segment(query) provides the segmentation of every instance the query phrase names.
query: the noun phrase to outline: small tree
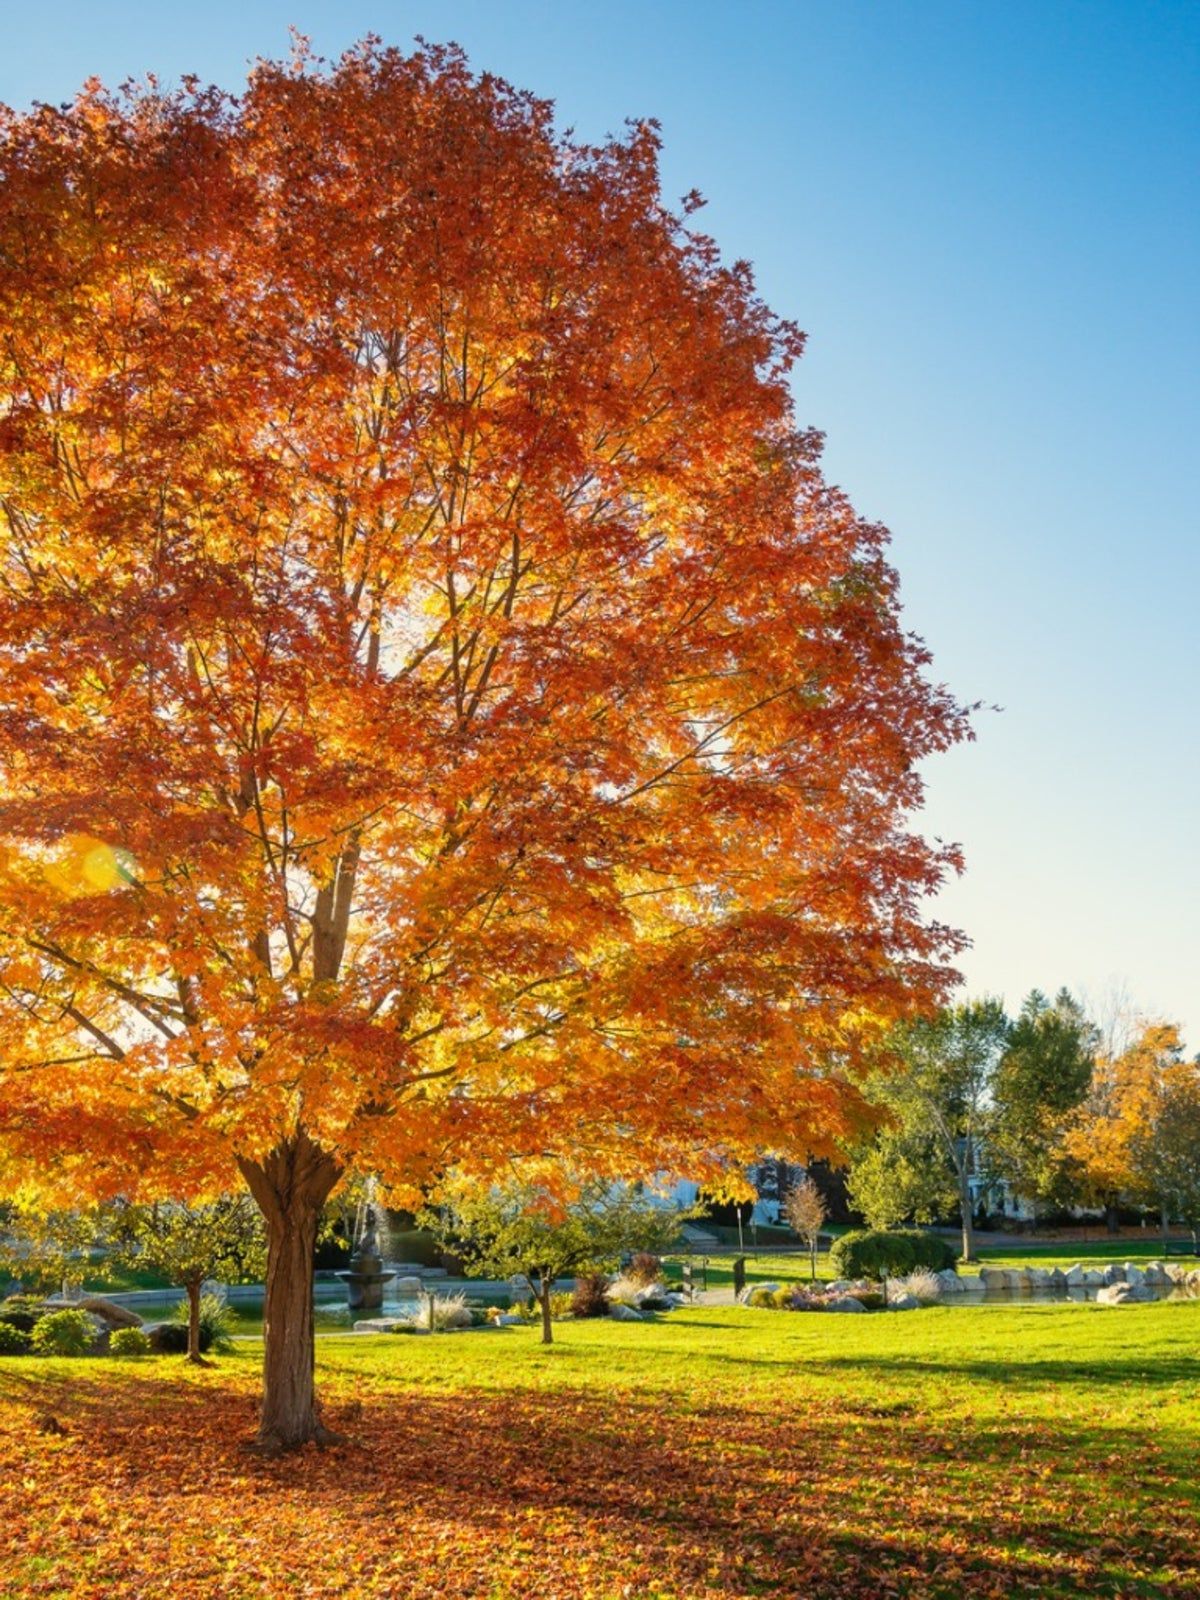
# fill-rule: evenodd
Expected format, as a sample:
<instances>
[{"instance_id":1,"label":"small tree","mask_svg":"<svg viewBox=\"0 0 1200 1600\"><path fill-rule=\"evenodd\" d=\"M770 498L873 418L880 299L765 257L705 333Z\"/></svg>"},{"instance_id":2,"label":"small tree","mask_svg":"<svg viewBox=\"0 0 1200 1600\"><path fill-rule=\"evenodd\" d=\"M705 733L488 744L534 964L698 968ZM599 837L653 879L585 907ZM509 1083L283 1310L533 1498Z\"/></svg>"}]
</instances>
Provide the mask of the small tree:
<instances>
[{"instance_id":1,"label":"small tree","mask_svg":"<svg viewBox=\"0 0 1200 1600\"><path fill-rule=\"evenodd\" d=\"M189 1307L187 1361L204 1365L200 1347L201 1288L205 1279L215 1277L236 1281L261 1278L266 1264L266 1232L259 1212L247 1195L194 1206L176 1203L121 1207L115 1231L114 1253L131 1265L156 1271L186 1289Z\"/></svg>"},{"instance_id":2,"label":"small tree","mask_svg":"<svg viewBox=\"0 0 1200 1600\"><path fill-rule=\"evenodd\" d=\"M894 1132L907 1148L924 1148L932 1152L930 1204L948 1179L961 1216L963 1260L973 1260L973 1225L970 1183L977 1173L981 1137L985 1137L991 1087L998 1063L1008 1044L1010 1025L999 1000L986 998L942 1010L935 1017L912 1022L897 1029L896 1046L904 1064L899 1072L877 1078L871 1086L872 1097L891 1115Z\"/></svg>"},{"instance_id":3,"label":"small tree","mask_svg":"<svg viewBox=\"0 0 1200 1600\"><path fill-rule=\"evenodd\" d=\"M952 1210L958 1198L956 1177L942 1142L925 1128L899 1123L881 1128L871 1141L854 1152L847 1180L847 1196L853 1208L862 1214L870 1230L894 1230L909 1221L927 1223Z\"/></svg>"},{"instance_id":4,"label":"small tree","mask_svg":"<svg viewBox=\"0 0 1200 1600\"><path fill-rule=\"evenodd\" d=\"M810 1280L815 1280L820 1230L827 1217L828 1213L824 1197L811 1176L806 1175L792 1187L785 1200L784 1213L790 1225L810 1251Z\"/></svg>"},{"instance_id":5,"label":"small tree","mask_svg":"<svg viewBox=\"0 0 1200 1600\"><path fill-rule=\"evenodd\" d=\"M1061 989L1053 1002L1035 990L1026 999L1010 1032L1008 1045L997 1066L991 1092L992 1103L987 1132L989 1159L994 1172L1006 1179L1015 1192L1032 1201L1061 1206L1075 1200L1080 1181L1078 1162L1072 1158L1065 1138L1068 1127L1091 1089L1098 1032L1069 991Z\"/></svg>"},{"instance_id":6,"label":"small tree","mask_svg":"<svg viewBox=\"0 0 1200 1600\"><path fill-rule=\"evenodd\" d=\"M81 1211L43 1210L37 1206L11 1202L8 1207L5 1227L0 1236L0 1277L7 1275L32 1290L44 1291L84 1280L95 1251L105 1249L105 1215L94 1208Z\"/></svg>"},{"instance_id":7,"label":"small tree","mask_svg":"<svg viewBox=\"0 0 1200 1600\"><path fill-rule=\"evenodd\" d=\"M1166 1023L1145 1022L1117 1056L1098 1056L1089 1093L1064 1139L1069 1155L1078 1162L1085 1195L1105 1208L1109 1233L1119 1232L1119 1208L1122 1197L1150 1200L1162 1198L1161 1179L1151 1170L1155 1164L1150 1157L1163 1090L1180 1064L1181 1049L1178 1028Z\"/></svg>"},{"instance_id":8,"label":"small tree","mask_svg":"<svg viewBox=\"0 0 1200 1600\"><path fill-rule=\"evenodd\" d=\"M632 1188L593 1183L584 1187L572 1203L557 1201L550 1187L532 1181L500 1189L455 1185L440 1208L430 1210L425 1218L445 1246L462 1260L472 1275L525 1276L541 1309L543 1344L552 1344L551 1293L555 1279L582 1271L614 1267L624 1253L637 1249L661 1254L676 1242L680 1223L693 1213L663 1206Z\"/></svg>"},{"instance_id":9,"label":"small tree","mask_svg":"<svg viewBox=\"0 0 1200 1600\"><path fill-rule=\"evenodd\" d=\"M1152 1109L1131 1136L1131 1168L1139 1191L1159 1198L1164 1239L1168 1233L1171 1213L1183 1220L1194 1236L1200 1223L1200 1063L1168 1059L1156 1088Z\"/></svg>"}]
</instances>

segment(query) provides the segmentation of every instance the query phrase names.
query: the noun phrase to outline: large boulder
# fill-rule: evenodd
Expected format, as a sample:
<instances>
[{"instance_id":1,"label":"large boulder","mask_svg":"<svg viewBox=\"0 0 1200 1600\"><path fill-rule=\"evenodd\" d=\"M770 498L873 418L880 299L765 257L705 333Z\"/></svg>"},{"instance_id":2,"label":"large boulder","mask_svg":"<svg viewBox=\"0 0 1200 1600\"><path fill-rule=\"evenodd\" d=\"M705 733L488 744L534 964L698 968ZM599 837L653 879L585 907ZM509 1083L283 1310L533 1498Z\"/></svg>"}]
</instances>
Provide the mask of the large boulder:
<instances>
[{"instance_id":1,"label":"large boulder","mask_svg":"<svg viewBox=\"0 0 1200 1600\"><path fill-rule=\"evenodd\" d=\"M1101 1288L1096 1295L1096 1303L1103 1305L1122 1305L1132 1303L1153 1301L1156 1297L1151 1289L1144 1285L1137 1285L1124 1282L1118 1282Z\"/></svg>"},{"instance_id":2,"label":"large boulder","mask_svg":"<svg viewBox=\"0 0 1200 1600\"><path fill-rule=\"evenodd\" d=\"M397 1297L401 1299L417 1298L422 1292L422 1279L418 1276L413 1274L400 1276L393 1281L392 1290Z\"/></svg>"},{"instance_id":3,"label":"large boulder","mask_svg":"<svg viewBox=\"0 0 1200 1600\"><path fill-rule=\"evenodd\" d=\"M636 1304L638 1308L648 1310L668 1310L673 1308L673 1301L665 1285L659 1281L638 1291L636 1297Z\"/></svg>"},{"instance_id":4,"label":"large boulder","mask_svg":"<svg viewBox=\"0 0 1200 1600\"><path fill-rule=\"evenodd\" d=\"M642 1312L630 1306L619 1303L611 1303L608 1314L611 1319L625 1322L646 1320Z\"/></svg>"},{"instance_id":5,"label":"large boulder","mask_svg":"<svg viewBox=\"0 0 1200 1600\"><path fill-rule=\"evenodd\" d=\"M1031 1289L1044 1289L1051 1286L1051 1272L1047 1269L1034 1267L1029 1269L1027 1273Z\"/></svg>"},{"instance_id":6,"label":"large boulder","mask_svg":"<svg viewBox=\"0 0 1200 1600\"><path fill-rule=\"evenodd\" d=\"M101 1296L87 1296L73 1303L74 1307L84 1311L99 1319L111 1329L120 1327L141 1328L144 1320L133 1311Z\"/></svg>"},{"instance_id":7,"label":"large boulder","mask_svg":"<svg viewBox=\"0 0 1200 1600\"><path fill-rule=\"evenodd\" d=\"M1005 1269L981 1266L978 1275L979 1281L984 1290L988 1290L1008 1287L1008 1275Z\"/></svg>"},{"instance_id":8,"label":"large boulder","mask_svg":"<svg viewBox=\"0 0 1200 1600\"><path fill-rule=\"evenodd\" d=\"M1126 1282L1125 1269L1122 1265L1111 1263L1104 1268L1102 1274L1104 1285L1110 1285Z\"/></svg>"},{"instance_id":9,"label":"large boulder","mask_svg":"<svg viewBox=\"0 0 1200 1600\"><path fill-rule=\"evenodd\" d=\"M778 1282L748 1284L741 1290L737 1298L742 1305L748 1304L752 1295L759 1291L763 1291L770 1294L777 1293L781 1286Z\"/></svg>"},{"instance_id":10,"label":"large boulder","mask_svg":"<svg viewBox=\"0 0 1200 1600\"><path fill-rule=\"evenodd\" d=\"M907 1311L919 1309L921 1302L914 1296L906 1292L893 1298L889 1298L888 1309L894 1311Z\"/></svg>"},{"instance_id":11,"label":"large boulder","mask_svg":"<svg viewBox=\"0 0 1200 1600\"><path fill-rule=\"evenodd\" d=\"M849 1295L834 1295L825 1301L826 1310L832 1312L839 1312L856 1313L865 1312L866 1308L861 1301Z\"/></svg>"},{"instance_id":12,"label":"large boulder","mask_svg":"<svg viewBox=\"0 0 1200 1600\"><path fill-rule=\"evenodd\" d=\"M1123 1268L1126 1282L1133 1285L1142 1285L1146 1279L1146 1275L1140 1267L1131 1262L1125 1262Z\"/></svg>"},{"instance_id":13,"label":"large boulder","mask_svg":"<svg viewBox=\"0 0 1200 1600\"><path fill-rule=\"evenodd\" d=\"M1064 1289L1068 1286L1069 1280L1067 1274L1063 1272L1061 1268L1054 1268L1049 1274L1050 1286L1058 1291Z\"/></svg>"},{"instance_id":14,"label":"large boulder","mask_svg":"<svg viewBox=\"0 0 1200 1600\"><path fill-rule=\"evenodd\" d=\"M1066 1270L1064 1277L1068 1287L1083 1287L1086 1282L1086 1272L1081 1263L1076 1263Z\"/></svg>"}]
</instances>

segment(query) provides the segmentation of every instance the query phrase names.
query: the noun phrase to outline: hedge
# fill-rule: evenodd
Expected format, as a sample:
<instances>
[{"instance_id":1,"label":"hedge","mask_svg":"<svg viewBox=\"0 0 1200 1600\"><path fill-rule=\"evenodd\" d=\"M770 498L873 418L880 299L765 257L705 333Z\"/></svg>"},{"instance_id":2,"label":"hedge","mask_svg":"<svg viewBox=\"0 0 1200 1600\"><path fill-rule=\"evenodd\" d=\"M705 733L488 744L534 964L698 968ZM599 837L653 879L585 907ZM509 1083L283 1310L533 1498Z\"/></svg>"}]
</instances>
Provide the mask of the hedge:
<instances>
[{"instance_id":1,"label":"hedge","mask_svg":"<svg viewBox=\"0 0 1200 1600\"><path fill-rule=\"evenodd\" d=\"M830 1252L830 1260L837 1275L844 1278L877 1280L884 1274L903 1275L919 1267L940 1271L955 1267L956 1253L947 1241L939 1235L912 1229L891 1231L858 1230L843 1235L835 1241Z\"/></svg>"}]
</instances>

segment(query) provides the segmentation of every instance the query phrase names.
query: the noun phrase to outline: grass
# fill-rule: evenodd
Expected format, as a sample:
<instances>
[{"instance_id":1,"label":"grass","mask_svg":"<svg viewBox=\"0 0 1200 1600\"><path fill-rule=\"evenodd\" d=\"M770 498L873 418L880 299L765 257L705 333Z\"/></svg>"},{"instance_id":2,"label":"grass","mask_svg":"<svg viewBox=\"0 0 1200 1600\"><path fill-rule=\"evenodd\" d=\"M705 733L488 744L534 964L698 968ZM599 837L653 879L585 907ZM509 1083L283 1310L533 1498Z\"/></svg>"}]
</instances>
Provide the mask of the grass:
<instances>
[{"instance_id":1,"label":"grass","mask_svg":"<svg viewBox=\"0 0 1200 1600\"><path fill-rule=\"evenodd\" d=\"M436 1337L321 1339L317 1373L329 1420L354 1440L337 1450L260 1463L237 1448L252 1428L258 1350L251 1344L204 1372L165 1357L141 1362L0 1360L0 1594L7 1600L74 1600L111 1594L135 1600L347 1595L495 1600L714 1600L765 1595L783 1597L1180 1596L1200 1594L1200 1498L1193 1469L1200 1438L1200 1302L1120 1308L1042 1304L852 1317L697 1307L648 1324L561 1323L548 1350L525 1328Z\"/></svg>"},{"instance_id":2,"label":"grass","mask_svg":"<svg viewBox=\"0 0 1200 1600\"><path fill-rule=\"evenodd\" d=\"M1190 1268L1198 1265L1194 1257L1164 1257L1161 1238L1151 1233L1146 1238L1122 1236L1110 1239L1071 1242L1059 1240L1025 1241L1018 1245L988 1245L986 1234L977 1237L976 1262L962 1269L968 1273L980 1266L1067 1268L1076 1262L1115 1262L1172 1259ZM748 1249L745 1255L747 1282L808 1282L810 1261L806 1253L778 1254L765 1250L757 1254ZM706 1271L709 1288L728 1287L733 1282L732 1261L730 1257L711 1257ZM827 1252L817 1254L817 1279L830 1280L837 1276ZM667 1264L670 1279L679 1281L680 1263L671 1259ZM696 1283L701 1283L700 1257L695 1258Z\"/></svg>"}]
</instances>

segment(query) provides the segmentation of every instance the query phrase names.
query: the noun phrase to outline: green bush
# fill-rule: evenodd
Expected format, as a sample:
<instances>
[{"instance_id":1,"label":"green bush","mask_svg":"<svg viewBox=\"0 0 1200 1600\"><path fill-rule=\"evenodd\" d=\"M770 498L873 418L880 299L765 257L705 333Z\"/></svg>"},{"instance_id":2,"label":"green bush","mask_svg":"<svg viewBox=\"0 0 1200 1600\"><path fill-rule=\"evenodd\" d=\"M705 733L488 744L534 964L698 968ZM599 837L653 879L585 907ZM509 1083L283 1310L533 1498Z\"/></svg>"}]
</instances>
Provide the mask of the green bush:
<instances>
[{"instance_id":1,"label":"green bush","mask_svg":"<svg viewBox=\"0 0 1200 1600\"><path fill-rule=\"evenodd\" d=\"M914 1229L890 1231L857 1230L843 1235L834 1242L830 1254L831 1263L837 1276L845 1278L879 1280L885 1273L891 1276L907 1274L920 1265L936 1272L954 1266L956 1255L948 1242L938 1235Z\"/></svg>"},{"instance_id":2,"label":"green bush","mask_svg":"<svg viewBox=\"0 0 1200 1600\"><path fill-rule=\"evenodd\" d=\"M109 1342L109 1353L115 1357L136 1358L150 1354L151 1344L149 1337L141 1328L131 1327L117 1328L111 1335Z\"/></svg>"},{"instance_id":3,"label":"green bush","mask_svg":"<svg viewBox=\"0 0 1200 1600\"><path fill-rule=\"evenodd\" d=\"M957 1260L957 1253L948 1241L940 1235L917 1230L913 1230L912 1235L916 1259L915 1265L936 1272L953 1269Z\"/></svg>"},{"instance_id":4,"label":"green bush","mask_svg":"<svg viewBox=\"0 0 1200 1600\"><path fill-rule=\"evenodd\" d=\"M775 1308L788 1310L792 1309L794 1297L794 1286L788 1285L776 1290L771 1297L771 1302Z\"/></svg>"},{"instance_id":5,"label":"green bush","mask_svg":"<svg viewBox=\"0 0 1200 1600\"><path fill-rule=\"evenodd\" d=\"M7 1321L0 1321L0 1356L11 1356L27 1354L31 1347L31 1333Z\"/></svg>"},{"instance_id":6,"label":"green bush","mask_svg":"<svg viewBox=\"0 0 1200 1600\"><path fill-rule=\"evenodd\" d=\"M768 1308L774 1306L774 1292L764 1287L753 1288L747 1299L748 1305L754 1308Z\"/></svg>"},{"instance_id":7,"label":"green bush","mask_svg":"<svg viewBox=\"0 0 1200 1600\"><path fill-rule=\"evenodd\" d=\"M39 1319L46 1314L45 1302L41 1296L29 1294L15 1294L6 1298L0 1305L0 1320L26 1332L31 1332Z\"/></svg>"},{"instance_id":8,"label":"green bush","mask_svg":"<svg viewBox=\"0 0 1200 1600\"><path fill-rule=\"evenodd\" d=\"M39 1355L80 1356L90 1352L94 1339L93 1325L87 1315L81 1311L65 1309L44 1315L37 1323L30 1337L33 1351Z\"/></svg>"}]
</instances>

